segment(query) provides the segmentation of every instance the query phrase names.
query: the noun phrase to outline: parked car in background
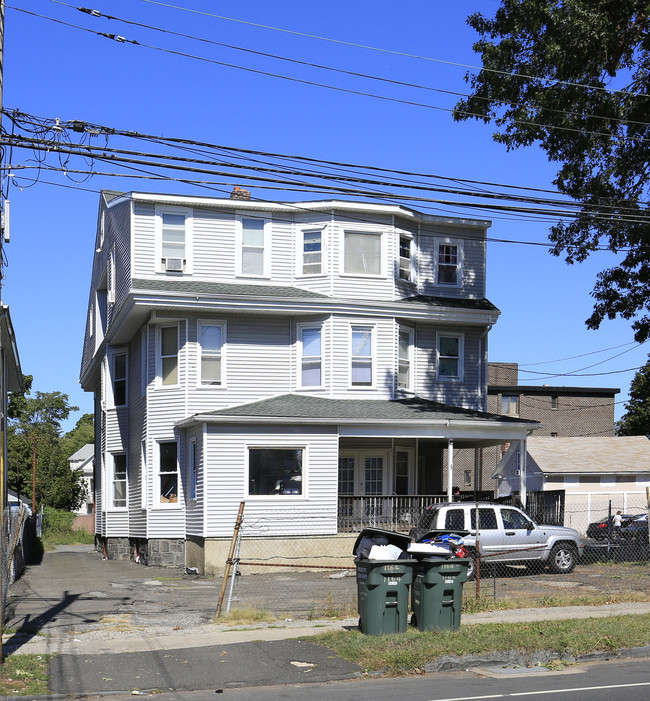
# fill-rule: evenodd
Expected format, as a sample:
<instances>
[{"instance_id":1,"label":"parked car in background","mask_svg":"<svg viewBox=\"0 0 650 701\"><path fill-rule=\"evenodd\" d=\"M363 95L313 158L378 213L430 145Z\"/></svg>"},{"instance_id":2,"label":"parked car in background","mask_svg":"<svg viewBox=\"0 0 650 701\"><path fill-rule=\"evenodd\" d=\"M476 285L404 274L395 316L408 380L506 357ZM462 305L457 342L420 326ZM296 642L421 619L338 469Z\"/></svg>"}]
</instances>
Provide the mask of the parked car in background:
<instances>
[{"instance_id":1,"label":"parked car in background","mask_svg":"<svg viewBox=\"0 0 650 701\"><path fill-rule=\"evenodd\" d=\"M547 566L554 573L568 573L572 571L582 555L583 545L579 533L574 529L560 526L538 525L526 514L516 507L487 502L452 502L432 505L425 508L417 525L410 533L415 542L426 538L428 532L435 531L449 532L460 531L470 532L464 538L464 546L471 560L468 571L468 579L474 579L476 575L476 552L480 555L481 564L523 564L529 567ZM477 544L477 516L478 520L478 549Z\"/></svg>"},{"instance_id":2,"label":"parked car in background","mask_svg":"<svg viewBox=\"0 0 650 701\"><path fill-rule=\"evenodd\" d=\"M589 524L586 533L587 537L597 540L604 540L608 538L608 535L611 539L613 532L613 515L610 517L606 517L598 521ZM623 534L625 529L636 519L642 516L639 514L621 514L621 533Z\"/></svg>"}]
</instances>

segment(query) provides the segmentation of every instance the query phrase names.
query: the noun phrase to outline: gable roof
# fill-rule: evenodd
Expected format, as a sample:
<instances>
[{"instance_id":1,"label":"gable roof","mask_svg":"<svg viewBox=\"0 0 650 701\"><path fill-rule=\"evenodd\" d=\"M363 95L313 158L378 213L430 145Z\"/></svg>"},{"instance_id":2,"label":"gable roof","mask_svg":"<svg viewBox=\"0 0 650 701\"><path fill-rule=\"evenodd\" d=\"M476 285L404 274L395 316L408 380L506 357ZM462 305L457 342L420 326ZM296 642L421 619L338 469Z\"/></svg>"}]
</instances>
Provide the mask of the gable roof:
<instances>
[{"instance_id":1,"label":"gable roof","mask_svg":"<svg viewBox=\"0 0 650 701\"><path fill-rule=\"evenodd\" d=\"M530 437L527 442L527 453L544 474L591 474L602 475L611 474L650 473L650 440L645 436L626 437Z\"/></svg>"},{"instance_id":2,"label":"gable roof","mask_svg":"<svg viewBox=\"0 0 650 701\"><path fill-rule=\"evenodd\" d=\"M69 462L81 462L85 461L94 457L94 444L90 443L87 443L80 448L73 454L69 458Z\"/></svg>"}]
</instances>

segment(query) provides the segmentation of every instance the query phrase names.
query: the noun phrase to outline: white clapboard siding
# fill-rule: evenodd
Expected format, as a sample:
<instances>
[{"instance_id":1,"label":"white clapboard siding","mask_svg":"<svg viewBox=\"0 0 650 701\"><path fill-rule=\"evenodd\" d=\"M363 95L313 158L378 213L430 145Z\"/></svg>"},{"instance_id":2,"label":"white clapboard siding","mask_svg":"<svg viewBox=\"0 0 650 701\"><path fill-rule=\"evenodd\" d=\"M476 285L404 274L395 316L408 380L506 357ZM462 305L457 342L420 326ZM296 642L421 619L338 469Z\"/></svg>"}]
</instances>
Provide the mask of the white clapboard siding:
<instances>
[{"instance_id":1,"label":"white clapboard siding","mask_svg":"<svg viewBox=\"0 0 650 701\"><path fill-rule=\"evenodd\" d=\"M393 391L395 375L395 341L394 320L389 318L335 316L332 320L331 342L329 347L332 378L332 393L343 398L389 399L393 397ZM374 382L372 387L350 387L350 330L351 326L369 326L374 328L374 349L373 364Z\"/></svg>"},{"instance_id":2,"label":"white clapboard siding","mask_svg":"<svg viewBox=\"0 0 650 701\"><path fill-rule=\"evenodd\" d=\"M257 429L253 426L208 426L207 445L204 469L210 486L207 498L207 537L224 537L232 534L239 503L245 501L244 523L249 535L311 535L336 533L337 519L338 438L336 427L306 428ZM247 465L247 446L258 446L284 448L305 447L304 460L305 494L289 496L248 496L246 479Z\"/></svg>"},{"instance_id":3,"label":"white clapboard siding","mask_svg":"<svg viewBox=\"0 0 650 701\"><path fill-rule=\"evenodd\" d=\"M485 273L485 239L483 234L475 230L464 231L447 227L438 227L434 228L422 228L420 234L418 274L420 293L434 296L439 295L451 297L480 299L485 297L486 286ZM437 239L447 239L461 245L463 254L462 275L462 285L455 287L437 285L435 278L436 264Z\"/></svg>"},{"instance_id":4,"label":"white clapboard siding","mask_svg":"<svg viewBox=\"0 0 650 701\"><path fill-rule=\"evenodd\" d=\"M203 457L204 452L203 445L203 428L202 426L187 431L187 455L183 477L184 486L183 491L186 496L186 532L188 535L203 536L204 528L204 509L205 505L204 496ZM196 500L190 500L187 491L189 484L191 467L189 461L191 441L195 441L196 447L197 474L196 487Z\"/></svg>"},{"instance_id":5,"label":"white clapboard siding","mask_svg":"<svg viewBox=\"0 0 650 701\"><path fill-rule=\"evenodd\" d=\"M143 334L139 331L134 337L129 347L128 382L129 411L128 460L129 492L128 498L129 516L129 536L134 537L146 537L146 511L142 509L143 471L142 458L142 444L145 434L146 406L146 398L143 394L142 373L143 369L142 354L147 351L143 346Z\"/></svg>"},{"instance_id":6,"label":"white clapboard siding","mask_svg":"<svg viewBox=\"0 0 650 701\"><path fill-rule=\"evenodd\" d=\"M210 209L200 208L194 208L193 213L193 278L228 282L232 282L235 276L236 246L236 238L235 215L231 212L222 212Z\"/></svg>"},{"instance_id":7,"label":"white clapboard siding","mask_svg":"<svg viewBox=\"0 0 650 701\"><path fill-rule=\"evenodd\" d=\"M478 384L478 358L479 334L474 331L464 331L463 336L464 354L461 360L463 364L463 380L445 380L437 378L437 352L436 347L438 334L458 335L459 327L446 327L418 324L416 336L417 340L415 368L416 372L416 394L423 397L444 403L471 408L477 408Z\"/></svg>"},{"instance_id":8,"label":"white clapboard siding","mask_svg":"<svg viewBox=\"0 0 650 701\"><path fill-rule=\"evenodd\" d=\"M156 230L155 205L137 202L133 204L132 230L132 277L136 278L150 276L154 274L157 268L156 251L156 239L155 234Z\"/></svg>"},{"instance_id":9,"label":"white clapboard siding","mask_svg":"<svg viewBox=\"0 0 650 701\"><path fill-rule=\"evenodd\" d=\"M111 235L115 256L115 310L119 308L126 298L130 289L131 273L131 242L130 238L131 202L120 202L109 209L111 228Z\"/></svg>"}]
</instances>

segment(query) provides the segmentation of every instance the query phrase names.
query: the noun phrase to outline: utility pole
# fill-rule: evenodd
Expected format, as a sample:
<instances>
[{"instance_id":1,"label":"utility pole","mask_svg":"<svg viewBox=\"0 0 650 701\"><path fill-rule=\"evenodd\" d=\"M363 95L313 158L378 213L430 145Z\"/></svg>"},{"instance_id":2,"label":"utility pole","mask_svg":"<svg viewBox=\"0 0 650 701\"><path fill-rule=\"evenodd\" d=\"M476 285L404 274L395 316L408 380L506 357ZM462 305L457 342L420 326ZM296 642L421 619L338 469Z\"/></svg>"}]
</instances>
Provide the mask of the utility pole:
<instances>
[{"instance_id":1,"label":"utility pole","mask_svg":"<svg viewBox=\"0 0 650 701\"><path fill-rule=\"evenodd\" d=\"M6 416L2 415L0 419L2 426L0 433L0 564L1 568L0 577L0 663L4 662L3 645L3 628L5 608L4 604L5 598L4 576L5 570L4 556L6 540L4 516L7 490L6 459ZM4 36L5 0L0 0L0 136L2 132L3 84L4 62ZM5 234L5 209L4 196L0 187L0 215L2 223L0 234L0 330L2 325L4 312L4 306L2 302L2 290L3 272L2 268L3 254L3 245ZM2 345L1 332L0 333L0 393L1 409L4 414L6 407L6 372ZM4 150L2 150L3 157L4 161Z\"/></svg>"}]
</instances>

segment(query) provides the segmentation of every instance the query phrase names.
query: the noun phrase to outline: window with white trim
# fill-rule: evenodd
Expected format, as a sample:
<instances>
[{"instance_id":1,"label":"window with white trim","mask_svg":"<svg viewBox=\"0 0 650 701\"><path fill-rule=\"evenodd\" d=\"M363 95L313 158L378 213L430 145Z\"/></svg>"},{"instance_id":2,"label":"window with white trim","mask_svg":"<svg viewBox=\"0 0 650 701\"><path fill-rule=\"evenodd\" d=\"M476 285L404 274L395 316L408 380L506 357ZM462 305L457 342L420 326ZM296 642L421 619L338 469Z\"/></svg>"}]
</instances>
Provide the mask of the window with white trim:
<instances>
[{"instance_id":1,"label":"window with white trim","mask_svg":"<svg viewBox=\"0 0 650 701\"><path fill-rule=\"evenodd\" d=\"M357 275L380 276L382 272L382 233L345 231L344 236L344 273Z\"/></svg>"},{"instance_id":2,"label":"window with white trim","mask_svg":"<svg viewBox=\"0 0 650 701\"><path fill-rule=\"evenodd\" d=\"M225 340L225 324L212 322L199 322L198 327L198 340L200 348L200 385L219 386L223 384L224 363L223 352Z\"/></svg>"},{"instance_id":3,"label":"window with white trim","mask_svg":"<svg viewBox=\"0 0 650 701\"><path fill-rule=\"evenodd\" d=\"M442 286L457 287L461 286L462 280L462 269L463 251L460 243L448 240L439 240L436 241L436 284Z\"/></svg>"},{"instance_id":4,"label":"window with white trim","mask_svg":"<svg viewBox=\"0 0 650 701\"><path fill-rule=\"evenodd\" d=\"M374 381L373 362L374 328L371 326L352 326L350 332L350 385L356 387L368 387L373 386Z\"/></svg>"},{"instance_id":5,"label":"window with white trim","mask_svg":"<svg viewBox=\"0 0 650 701\"><path fill-rule=\"evenodd\" d=\"M323 233L322 229L310 229L302 231L301 252L301 264L300 269L302 275L318 275L323 273Z\"/></svg>"},{"instance_id":6,"label":"window with white trim","mask_svg":"<svg viewBox=\"0 0 650 701\"><path fill-rule=\"evenodd\" d=\"M192 243L191 232L191 209L158 206L156 210L157 257L159 264L158 270L167 273L183 273L191 272L191 247Z\"/></svg>"},{"instance_id":7,"label":"window with white trim","mask_svg":"<svg viewBox=\"0 0 650 701\"><path fill-rule=\"evenodd\" d=\"M445 379L462 379L462 337L458 336L453 336L439 335L437 341L438 369L438 377Z\"/></svg>"},{"instance_id":8,"label":"window with white trim","mask_svg":"<svg viewBox=\"0 0 650 701\"><path fill-rule=\"evenodd\" d=\"M237 275L251 277L269 277L270 265L269 261L270 253L270 229L271 223L269 219L258 217L241 216L237 220Z\"/></svg>"},{"instance_id":9,"label":"window with white trim","mask_svg":"<svg viewBox=\"0 0 650 701\"><path fill-rule=\"evenodd\" d=\"M398 343L398 388L404 390L411 391L413 387L413 330L409 329L400 329Z\"/></svg>"},{"instance_id":10,"label":"window with white trim","mask_svg":"<svg viewBox=\"0 0 650 701\"><path fill-rule=\"evenodd\" d=\"M179 384L179 330L178 323L170 326L164 326L158 327L158 372L159 382L161 386L173 386Z\"/></svg>"},{"instance_id":11,"label":"window with white trim","mask_svg":"<svg viewBox=\"0 0 650 701\"><path fill-rule=\"evenodd\" d=\"M399 280L410 281L413 279L412 260L412 241L411 237L401 235L399 239Z\"/></svg>"},{"instance_id":12,"label":"window with white trim","mask_svg":"<svg viewBox=\"0 0 650 701\"><path fill-rule=\"evenodd\" d=\"M304 471L304 448L254 448L250 447L248 451L248 492L250 496L265 495L302 495L304 491L303 483Z\"/></svg>"},{"instance_id":13,"label":"window with white trim","mask_svg":"<svg viewBox=\"0 0 650 701\"><path fill-rule=\"evenodd\" d=\"M318 387L322 386L322 330L321 326L298 326L300 357L300 385L303 387Z\"/></svg>"},{"instance_id":14,"label":"window with white trim","mask_svg":"<svg viewBox=\"0 0 650 701\"><path fill-rule=\"evenodd\" d=\"M112 377L113 403L115 407L120 406L125 406L127 402L127 356L126 351L112 354Z\"/></svg>"},{"instance_id":15,"label":"window with white trim","mask_svg":"<svg viewBox=\"0 0 650 701\"><path fill-rule=\"evenodd\" d=\"M164 504L173 503L177 503L179 482L178 467L177 441L159 442L159 503Z\"/></svg>"},{"instance_id":16,"label":"window with white trim","mask_svg":"<svg viewBox=\"0 0 650 701\"><path fill-rule=\"evenodd\" d=\"M116 509L126 508L127 504L127 461L126 454L123 453L111 454L112 471L111 480L111 508Z\"/></svg>"}]
</instances>

